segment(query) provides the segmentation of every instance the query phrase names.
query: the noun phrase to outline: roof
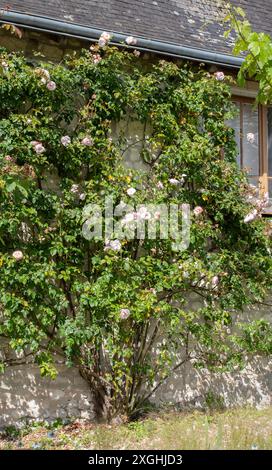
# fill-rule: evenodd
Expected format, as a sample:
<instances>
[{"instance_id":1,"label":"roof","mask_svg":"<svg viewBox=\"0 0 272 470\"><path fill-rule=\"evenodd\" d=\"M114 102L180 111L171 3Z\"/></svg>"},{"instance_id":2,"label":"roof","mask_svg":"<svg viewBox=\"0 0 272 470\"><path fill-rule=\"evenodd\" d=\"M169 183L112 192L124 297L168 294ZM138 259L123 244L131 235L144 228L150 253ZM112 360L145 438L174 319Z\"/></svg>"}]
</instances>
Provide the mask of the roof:
<instances>
[{"instance_id":1,"label":"roof","mask_svg":"<svg viewBox=\"0 0 272 470\"><path fill-rule=\"evenodd\" d=\"M63 22L68 26L72 24L134 36L150 40L157 41L227 54L231 54L231 40L228 44L223 36L223 28L218 23L225 13L226 0L105 0L101 1L93 0L35 0L9 0L9 11L34 16L56 20ZM232 0L233 4L244 8L255 29L270 33L272 21L272 0ZM6 0L0 0L0 7L4 8L7 4ZM7 16L3 15L1 20Z\"/></svg>"}]
</instances>

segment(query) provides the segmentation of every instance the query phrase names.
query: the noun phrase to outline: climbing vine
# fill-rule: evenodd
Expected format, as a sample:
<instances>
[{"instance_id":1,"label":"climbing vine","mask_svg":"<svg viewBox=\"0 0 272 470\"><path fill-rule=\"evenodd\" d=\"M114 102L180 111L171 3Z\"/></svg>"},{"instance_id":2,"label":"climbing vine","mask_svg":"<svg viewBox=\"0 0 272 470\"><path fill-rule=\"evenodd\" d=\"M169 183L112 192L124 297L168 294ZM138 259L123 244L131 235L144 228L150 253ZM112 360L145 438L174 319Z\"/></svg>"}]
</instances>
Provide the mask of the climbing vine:
<instances>
[{"instance_id":1,"label":"climbing vine","mask_svg":"<svg viewBox=\"0 0 272 470\"><path fill-rule=\"evenodd\" d=\"M31 354L44 375L56 376L55 354L64 357L67 364L78 367L94 393L97 413L107 419L132 417L142 410L154 391L187 361L216 370L223 370L242 365L246 354L271 354L271 327L263 320L243 322L242 310L246 306L263 302L271 285L270 225L261 218L261 210L267 203L267 197L260 198L256 189L248 184L247 175L237 168L234 132L227 123L235 111L231 103L230 80L222 71L211 75L203 66L178 65L170 60L155 60L147 66L137 50L109 46L110 36L104 32L98 43L78 56L67 57L62 64L40 63L39 56L33 64L22 55L1 50L0 64L0 336L21 358ZM120 238L114 233L110 239L85 237L82 229L87 206L103 206L106 196L120 209L114 218L130 224L136 218L146 221L153 217L146 208L147 204L174 206L190 205L190 245L179 251L171 238ZM144 135L129 139L122 125L127 122L141 123ZM136 168L125 161L129 151L137 148L141 165ZM1 366L3 371L16 360L3 352ZM136 204L140 209L123 214L121 210ZM135 44L134 38L127 38L127 45ZM160 214L154 213L158 223Z\"/></svg>"}]
</instances>

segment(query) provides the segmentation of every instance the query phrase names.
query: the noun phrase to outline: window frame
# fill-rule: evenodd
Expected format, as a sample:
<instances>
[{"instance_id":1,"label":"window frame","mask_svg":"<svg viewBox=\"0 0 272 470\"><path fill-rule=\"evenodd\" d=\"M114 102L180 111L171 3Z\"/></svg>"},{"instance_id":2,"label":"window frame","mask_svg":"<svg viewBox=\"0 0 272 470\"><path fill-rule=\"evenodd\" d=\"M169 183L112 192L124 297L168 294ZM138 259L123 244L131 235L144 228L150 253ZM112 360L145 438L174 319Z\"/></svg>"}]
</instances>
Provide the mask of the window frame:
<instances>
[{"instance_id":1,"label":"window frame","mask_svg":"<svg viewBox=\"0 0 272 470\"><path fill-rule=\"evenodd\" d=\"M259 173L258 177L259 183L260 194L263 195L268 192L269 188L269 180L272 180L272 176L269 178L268 171L268 123L267 114L268 108L267 106L258 104L258 119L259 149L258 153L259 157ZM237 94L233 94L232 97L233 102L236 102L250 104L255 104L255 98L245 96L241 96ZM272 216L272 205L263 210L263 216ZM240 111L240 132L243 125L243 115ZM243 155L241 155L241 161L243 164ZM242 145L239 147L242 148ZM271 197L272 200L272 194Z\"/></svg>"}]
</instances>

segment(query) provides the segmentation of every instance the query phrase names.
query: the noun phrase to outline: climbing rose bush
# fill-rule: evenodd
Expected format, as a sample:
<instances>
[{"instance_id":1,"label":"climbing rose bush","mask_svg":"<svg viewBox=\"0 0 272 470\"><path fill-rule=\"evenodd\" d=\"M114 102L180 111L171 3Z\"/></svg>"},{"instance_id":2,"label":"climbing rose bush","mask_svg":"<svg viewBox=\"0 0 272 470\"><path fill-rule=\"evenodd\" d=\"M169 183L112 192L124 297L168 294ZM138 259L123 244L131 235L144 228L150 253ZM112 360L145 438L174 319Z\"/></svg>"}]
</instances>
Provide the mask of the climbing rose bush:
<instances>
[{"instance_id":1,"label":"climbing rose bush","mask_svg":"<svg viewBox=\"0 0 272 470\"><path fill-rule=\"evenodd\" d=\"M60 64L29 62L23 55L1 51L0 82L1 113L0 118L0 312L0 335L21 358L32 354L43 375L56 376L55 355L63 356L69 366L76 365L94 393L97 414L106 419L134 417L142 410L154 391L187 361L216 370L224 370L243 365L246 354L271 354L271 327L263 320L244 322L242 313L233 331L232 326L238 312L247 306L263 302L271 285L270 224L261 218L261 209L266 203L247 182L247 176L237 168L234 132L226 123L233 115L229 78L222 73L210 75L203 66L179 65L163 59L147 66L136 51L131 53L126 45L119 49L107 45L111 37L104 34L99 43ZM190 246L185 251L173 251L172 239L134 239L86 240L82 234L84 207L88 204L103 205L105 196L111 196L115 205L135 203L144 207L142 211L127 218L126 223L137 217L148 220L147 204L191 204ZM123 130L126 121L141 122L144 135L131 143ZM143 170L135 170L124 162L130 146L138 145ZM14 359L2 351L2 370L13 364ZM193 308L190 304L192 296L200 301ZM132 46L136 42L129 37L127 43Z\"/></svg>"}]
</instances>

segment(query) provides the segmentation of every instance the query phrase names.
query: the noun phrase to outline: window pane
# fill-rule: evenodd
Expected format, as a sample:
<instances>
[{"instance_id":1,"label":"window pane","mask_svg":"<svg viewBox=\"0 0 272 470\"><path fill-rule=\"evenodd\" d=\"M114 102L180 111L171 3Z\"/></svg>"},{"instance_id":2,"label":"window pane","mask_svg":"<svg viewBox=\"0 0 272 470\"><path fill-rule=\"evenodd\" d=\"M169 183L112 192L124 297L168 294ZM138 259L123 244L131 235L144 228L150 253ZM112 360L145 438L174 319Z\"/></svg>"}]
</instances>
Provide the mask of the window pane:
<instances>
[{"instance_id":1,"label":"window pane","mask_svg":"<svg viewBox=\"0 0 272 470\"><path fill-rule=\"evenodd\" d=\"M272 176L272 108L268 108L267 116L268 126L268 172L269 176Z\"/></svg>"},{"instance_id":2,"label":"window pane","mask_svg":"<svg viewBox=\"0 0 272 470\"><path fill-rule=\"evenodd\" d=\"M258 189L260 185L259 182L259 177L249 177L249 183L257 187Z\"/></svg>"},{"instance_id":3,"label":"window pane","mask_svg":"<svg viewBox=\"0 0 272 470\"><path fill-rule=\"evenodd\" d=\"M241 103L237 102L232 103L236 106L237 110L237 115L233 118L232 119L227 121L227 123L230 127L234 129L235 133L235 139L237 147L237 163L241 168L241 161L240 142L241 137L240 120L240 104Z\"/></svg>"},{"instance_id":4,"label":"window pane","mask_svg":"<svg viewBox=\"0 0 272 470\"><path fill-rule=\"evenodd\" d=\"M268 185L269 199L272 205L272 179L269 179L268 181Z\"/></svg>"},{"instance_id":5,"label":"window pane","mask_svg":"<svg viewBox=\"0 0 272 470\"><path fill-rule=\"evenodd\" d=\"M259 124L258 115L258 109L253 107L251 104L244 103L243 106L243 143L242 141L243 149L242 157L243 161L243 168L247 169L250 175L259 175L259 142L258 128Z\"/></svg>"}]
</instances>

